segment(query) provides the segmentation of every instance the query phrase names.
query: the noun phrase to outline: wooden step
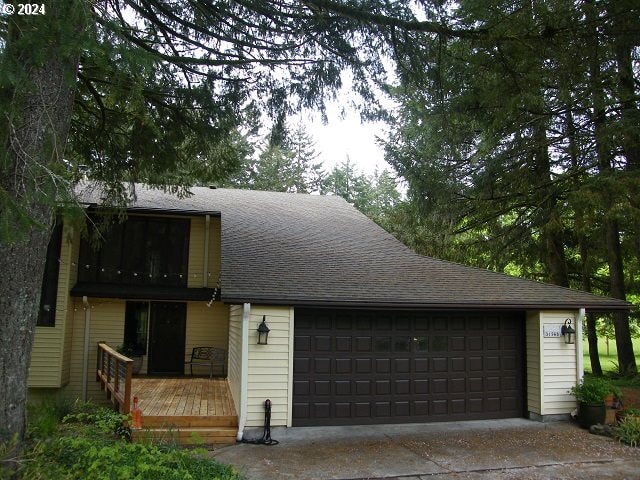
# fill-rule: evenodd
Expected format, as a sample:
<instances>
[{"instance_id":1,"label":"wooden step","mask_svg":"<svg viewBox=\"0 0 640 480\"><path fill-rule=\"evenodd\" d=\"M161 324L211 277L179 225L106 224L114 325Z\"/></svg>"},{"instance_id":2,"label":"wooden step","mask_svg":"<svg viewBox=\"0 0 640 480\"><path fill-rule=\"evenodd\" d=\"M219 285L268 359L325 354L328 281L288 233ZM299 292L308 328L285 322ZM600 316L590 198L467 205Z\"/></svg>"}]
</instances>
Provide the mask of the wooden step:
<instances>
[{"instance_id":1,"label":"wooden step","mask_svg":"<svg viewBox=\"0 0 640 480\"><path fill-rule=\"evenodd\" d=\"M234 415L220 416L146 416L142 415L142 428L178 428L207 427L211 428L218 427L238 427L238 417Z\"/></svg>"},{"instance_id":2,"label":"wooden step","mask_svg":"<svg viewBox=\"0 0 640 480\"><path fill-rule=\"evenodd\" d=\"M237 427L223 427L211 428L207 427L173 428L169 427L167 428L145 428L132 430L132 441L137 442L151 442L172 443L187 446L232 444L236 442Z\"/></svg>"}]
</instances>

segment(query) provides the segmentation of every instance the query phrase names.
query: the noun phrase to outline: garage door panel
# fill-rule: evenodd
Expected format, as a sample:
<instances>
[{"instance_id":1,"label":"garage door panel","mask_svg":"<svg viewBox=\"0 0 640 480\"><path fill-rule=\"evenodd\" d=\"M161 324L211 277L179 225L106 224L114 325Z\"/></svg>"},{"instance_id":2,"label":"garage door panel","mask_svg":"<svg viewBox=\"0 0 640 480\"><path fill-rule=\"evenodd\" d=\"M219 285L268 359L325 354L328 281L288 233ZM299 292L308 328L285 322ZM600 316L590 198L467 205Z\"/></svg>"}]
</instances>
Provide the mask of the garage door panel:
<instances>
[{"instance_id":1,"label":"garage door panel","mask_svg":"<svg viewBox=\"0 0 640 480\"><path fill-rule=\"evenodd\" d=\"M344 311L296 309L293 397L293 425L333 425L414 422L517 417L523 414L523 314L512 314Z\"/></svg>"},{"instance_id":2,"label":"garage door panel","mask_svg":"<svg viewBox=\"0 0 640 480\"><path fill-rule=\"evenodd\" d=\"M414 401L414 415L416 416L420 416L425 417L429 415L429 401L425 400Z\"/></svg>"},{"instance_id":3,"label":"garage door panel","mask_svg":"<svg viewBox=\"0 0 640 480\"><path fill-rule=\"evenodd\" d=\"M318 374L329 374L331 371L331 359L327 357L323 358L315 358L313 361L313 373Z\"/></svg>"},{"instance_id":4,"label":"garage door panel","mask_svg":"<svg viewBox=\"0 0 640 480\"><path fill-rule=\"evenodd\" d=\"M391 403L389 402L375 402L375 417L390 417L391 415Z\"/></svg>"},{"instance_id":5,"label":"garage door panel","mask_svg":"<svg viewBox=\"0 0 640 480\"><path fill-rule=\"evenodd\" d=\"M352 362L350 358L337 358L335 361L335 373L340 374L348 374L352 373Z\"/></svg>"},{"instance_id":6,"label":"garage door panel","mask_svg":"<svg viewBox=\"0 0 640 480\"><path fill-rule=\"evenodd\" d=\"M376 380L375 385L376 383L376 389L375 393L380 396L385 395L390 395L391 393L391 380Z\"/></svg>"},{"instance_id":7,"label":"garage door panel","mask_svg":"<svg viewBox=\"0 0 640 480\"><path fill-rule=\"evenodd\" d=\"M466 392L466 380L463 378L455 378L450 380L449 387L449 393L453 394L464 393Z\"/></svg>"},{"instance_id":8,"label":"garage door panel","mask_svg":"<svg viewBox=\"0 0 640 480\"><path fill-rule=\"evenodd\" d=\"M461 336L455 336L450 338L450 350L453 351L464 351L466 350L466 346L465 337Z\"/></svg>"},{"instance_id":9,"label":"garage door panel","mask_svg":"<svg viewBox=\"0 0 640 480\"><path fill-rule=\"evenodd\" d=\"M484 391L484 385L483 378L473 377L469 378L468 378L467 382L468 386L468 391L471 393L475 393Z\"/></svg>"},{"instance_id":10,"label":"garage door panel","mask_svg":"<svg viewBox=\"0 0 640 480\"><path fill-rule=\"evenodd\" d=\"M444 416L448 415L447 400L435 400L431 402L431 411L432 415L437 416Z\"/></svg>"},{"instance_id":11,"label":"garage door panel","mask_svg":"<svg viewBox=\"0 0 640 480\"><path fill-rule=\"evenodd\" d=\"M332 350L331 341L333 337L325 335L320 336L314 336L315 350L317 352L328 352Z\"/></svg>"},{"instance_id":12,"label":"garage door panel","mask_svg":"<svg viewBox=\"0 0 640 480\"><path fill-rule=\"evenodd\" d=\"M327 396L331 395L331 382L327 380L317 380L313 382L313 394L316 396Z\"/></svg>"},{"instance_id":13,"label":"garage door panel","mask_svg":"<svg viewBox=\"0 0 640 480\"><path fill-rule=\"evenodd\" d=\"M427 358L416 358L418 359L414 359L413 363L414 367L414 372L418 374L421 373L425 373L429 372L429 359Z\"/></svg>"},{"instance_id":14,"label":"garage door panel","mask_svg":"<svg viewBox=\"0 0 640 480\"><path fill-rule=\"evenodd\" d=\"M349 380L336 380L338 381L334 381L334 390L336 395L351 395L351 381Z\"/></svg>"},{"instance_id":15,"label":"garage door panel","mask_svg":"<svg viewBox=\"0 0 640 480\"><path fill-rule=\"evenodd\" d=\"M371 381L369 380L360 380L355 382L355 387L357 396L358 395L365 395L369 396L373 394L371 386Z\"/></svg>"},{"instance_id":16,"label":"garage door panel","mask_svg":"<svg viewBox=\"0 0 640 480\"><path fill-rule=\"evenodd\" d=\"M452 399L450 402L450 413L455 415L458 414L462 414L466 413L466 403L464 399Z\"/></svg>"},{"instance_id":17,"label":"garage door panel","mask_svg":"<svg viewBox=\"0 0 640 480\"><path fill-rule=\"evenodd\" d=\"M336 402L335 405L335 416L338 418L350 418L352 417L351 408L351 403Z\"/></svg>"},{"instance_id":18,"label":"garage door panel","mask_svg":"<svg viewBox=\"0 0 640 480\"><path fill-rule=\"evenodd\" d=\"M394 412L393 412L395 417L402 417L409 416L410 414L410 402L408 401L398 401L393 404L394 406Z\"/></svg>"},{"instance_id":19,"label":"garage door panel","mask_svg":"<svg viewBox=\"0 0 640 480\"><path fill-rule=\"evenodd\" d=\"M482 371L484 367L483 366L483 358L479 356L468 356L467 359L469 367L469 371L473 371L475 372Z\"/></svg>"},{"instance_id":20,"label":"garage door panel","mask_svg":"<svg viewBox=\"0 0 640 480\"><path fill-rule=\"evenodd\" d=\"M392 370L396 373L400 373L401 374L410 372L410 363L411 363L409 358L397 358L393 360L394 369Z\"/></svg>"},{"instance_id":21,"label":"garage door panel","mask_svg":"<svg viewBox=\"0 0 640 480\"><path fill-rule=\"evenodd\" d=\"M311 371L310 364L311 366L311 359L307 357L296 357L294 360L294 371L298 373L298 375L307 374Z\"/></svg>"},{"instance_id":22,"label":"garage door panel","mask_svg":"<svg viewBox=\"0 0 640 480\"><path fill-rule=\"evenodd\" d=\"M305 396L310 394L311 393L310 386L311 382L310 381L302 380L296 380L298 381L294 381L293 387L294 395L298 395Z\"/></svg>"},{"instance_id":23,"label":"garage door panel","mask_svg":"<svg viewBox=\"0 0 640 480\"><path fill-rule=\"evenodd\" d=\"M431 393L436 394L446 394L448 390L448 380L445 378L435 378L431 380Z\"/></svg>"},{"instance_id":24,"label":"garage door panel","mask_svg":"<svg viewBox=\"0 0 640 480\"><path fill-rule=\"evenodd\" d=\"M429 392L429 380L427 379L422 379L418 380L414 380L414 393L418 395L422 395L430 393Z\"/></svg>"},{"instance_id":25,"label":"garage door panel","mask_svg":"<svg viewBox=\"0 0 640 480\"><path fill-rule=\"evenodd\" d=\"M402 380L394 380L393 382L394 388L393 390L396 395L408 395L410 392L410 382L407 378Z\"/></svg>"},{"instance_id":26,"label":"garage door panel","mask_svg":"<svg viewBox=\"0 0 640 480\"><path fill-rule=\"evenodd\" d=\"M335 341L336 341L336 351L339 352L350 352L352 349L352 337L338 336Z\"/></svg>"},{"instance_id":27,"label":"garage door panel","mask_svg":"<svg viewBox=\"0 0 640 480\"><path fill-rule=\"evenodd\" d=\"M455 358L451 358L450 370L448 371L455 372L462 372L466 370L466 359L463 357L453 357Z\"/></svg>"},{"instance_id":28,"label":"garage door panel","mask_svg":"<svg viewBox=\"0 0 640 480\"><path fill-rule=\"evenodd\" d=\"M295 346L295 352L311 352L311 336L306 335L304 336L296 336L294 340Z\"/></svg>"},{"instance_id":29,"label":"garage door panel","mask_svg":"<svg viewBox=\"0 0 640 480\"><path fill-rule=\"evenodd\" d=\"M445 357L436 357L432 358L432 369L431 367L432 372L436 373L447 372L448 370L448 359Z\"/></svg>"},{"instance_id":30,"label":"garage door panel","mask_svg":"<svg viewBox=\"0 0 640 480\"><path fill-rule=\"evenodd\" d=\"M364 337L356 337L356 352L371 352L372 350L372 338L368 336Z\"/></svg>"},{"instance_id":31,"label":"garage door panel","mask_svg":"<svg viewBox=\"0 0 640 480\"><path fill-rule=\"evenodd\" d=\"M376 372L382 374L386 374L391 372L391 359L387 358L376 358L375 361L376 368Z\"/></svg>"}]
</instances>

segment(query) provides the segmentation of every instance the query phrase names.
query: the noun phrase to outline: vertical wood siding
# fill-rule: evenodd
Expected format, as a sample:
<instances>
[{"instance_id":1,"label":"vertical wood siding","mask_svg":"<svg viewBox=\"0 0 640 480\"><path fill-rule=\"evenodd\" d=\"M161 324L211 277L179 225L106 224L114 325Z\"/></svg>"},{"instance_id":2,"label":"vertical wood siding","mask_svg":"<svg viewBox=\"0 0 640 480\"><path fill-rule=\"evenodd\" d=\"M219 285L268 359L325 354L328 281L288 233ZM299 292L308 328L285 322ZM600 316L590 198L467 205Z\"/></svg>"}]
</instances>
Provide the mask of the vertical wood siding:
<instances>
[{"instance_id":1,"label":"vertical wood siding","mask_svg":"<svg viewBox=\"0 0 640 480\"><path fill-rule=\"evenodd\" d=\"M289 418L290 384L290 357L292 353L293 346L290 342L290 333L293 328L293 309L289 307L272 307L252 305L249 326L249 357L248 382L247 426L252 427L262 426L264 422L264 401L269 398L272 403L271 426L286 426ZM268 345L257 345L257 328L262 319L266 314L266 322L270 329Z\"/></svg>"},{"instance_id":2,"label":"vertical wood siding","mask_svg":"<svg viewBox=\"0 0 640 480\"><path fill-rule=\"evenodd\" d=\"M189 243L188 282L188 287L193 288L198 288L204 285L203 275L207 275L207 281L206 286L213 289L217 284L220 274L221 256L221 221L220 217L210 217L208 265L208 273L203 271L205 250L204 252L205 230L206 221L204 217L195 217L191 219L191 226Z\"/></svg>"}]
</instances>

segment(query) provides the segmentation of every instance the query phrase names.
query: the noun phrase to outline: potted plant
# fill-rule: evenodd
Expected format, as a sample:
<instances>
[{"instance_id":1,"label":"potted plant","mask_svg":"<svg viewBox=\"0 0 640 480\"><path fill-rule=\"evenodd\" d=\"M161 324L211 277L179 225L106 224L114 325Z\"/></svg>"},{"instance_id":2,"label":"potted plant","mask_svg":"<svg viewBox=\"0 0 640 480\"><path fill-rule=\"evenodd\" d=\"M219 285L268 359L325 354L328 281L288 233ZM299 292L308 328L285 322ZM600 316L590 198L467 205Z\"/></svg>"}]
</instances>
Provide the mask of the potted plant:
<instances>
[{"instance_id":1,"label":"potted plant","mask_svg":"<svg viewBox=\"0 0 640 480\"><path fill-rule=\"evenodd\" d=\"M130 344L124 344L117 347L117 352L133 360L132 371L133 374L139 374L142 368L143 359L143 355L134 345Z\"/></svg>"},{"instance_id":2,"label":"potted plant","mask_svg":"<svg viewBox=\"0 0 640 480\"><path fill-rule=\"evenodd\" d=\"M580 427L588 429L591 425L604 424L606 416L605 398L610 394L619 396L620 392L609 382L601 377L585 376L580 382L568 391L575 397L579 405L578 416Z\"/></svg>"}]
</instances>

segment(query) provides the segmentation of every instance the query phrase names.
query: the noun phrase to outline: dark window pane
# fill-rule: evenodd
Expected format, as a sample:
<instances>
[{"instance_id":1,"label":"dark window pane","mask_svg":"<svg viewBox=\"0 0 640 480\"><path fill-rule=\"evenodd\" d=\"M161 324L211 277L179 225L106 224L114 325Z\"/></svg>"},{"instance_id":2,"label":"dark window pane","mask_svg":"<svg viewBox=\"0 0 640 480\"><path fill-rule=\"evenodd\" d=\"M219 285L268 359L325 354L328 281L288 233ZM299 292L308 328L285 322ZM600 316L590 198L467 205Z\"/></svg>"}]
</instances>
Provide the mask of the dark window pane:
<instances>
[{"instance_id":1,"label":"dark window pane","mask_svg":"<svg viewBox=\"0 0 640 480\"><path fill-rule=\"evenodd\" d=\"M46 263L42 282L39 313L37 321L37 326L55 326L56 301L58 285L59 263L59 258L62 242L62 224L58 223L54 228L48 244Z\"/></svg>"},{"instance_id":2,"label":"dark window pane","mask_svg":"<svg viewBox=\"0 0 640 480\"><path fill-rule=\"evenodd\" d=\"M391 350L391 337L376 337L375 339L374 348L376 352L390 352Z\"/></svg>"},{"instance_id":3,"label":"dark window pane","mask_svg":"<svg viewBox=\"0 0 640 480\"><path fill-rule=\"evenodd\" d=\"M126 302L124 339L123 344L125 348L125 354L138 355L146 355L148 316L149 306L148 302Z\"/></svg>"},{"instance_id":4,"label":"dark window pane","mask_svg":"<svg viewBox=\"0 0 640 480\"><path fill-rule=\"evenodd\" d=\"M428 337L424 336L419 336L421 337L414 337L414 342L416 346L416 351L424 351L424 352L428 351Z\"/></svg>"},{"instance_id":5,"label":"dark window pane","mask_svg":"<svg viewBox=\"0 0 640 480\"><path fill-rule=\"evenodd\" d=\"M411 337L398 337L394 338L394 351L399 352L406 352L410 351L410 349Z\"/></svg>"},{"instance_id":6,"label":"dark window pane","mask_svg":"<svg viewBox=\"0 0 640 480\"><path fill-rule=\"evenodd\" d=\"M190 221L185 219L167 219L131 216L125 223L113 225L108 232L103 234L97 248L91 247L90 242L82 240L78 273L80 282L116 283L132 285L164 285L187 286Z\"/></svg>"},{"instance_id":7,"label":"dark window pane","mask_svg":"<svg viewBox=\"0 0 640 480\"><path fill-rule=\"evenodd\" d=\"M436 352L443 351L447 351L448 349L448 337L444 336L435 336L433 337L432 338L432 351Z\"/></svg>"}]
</instances>

